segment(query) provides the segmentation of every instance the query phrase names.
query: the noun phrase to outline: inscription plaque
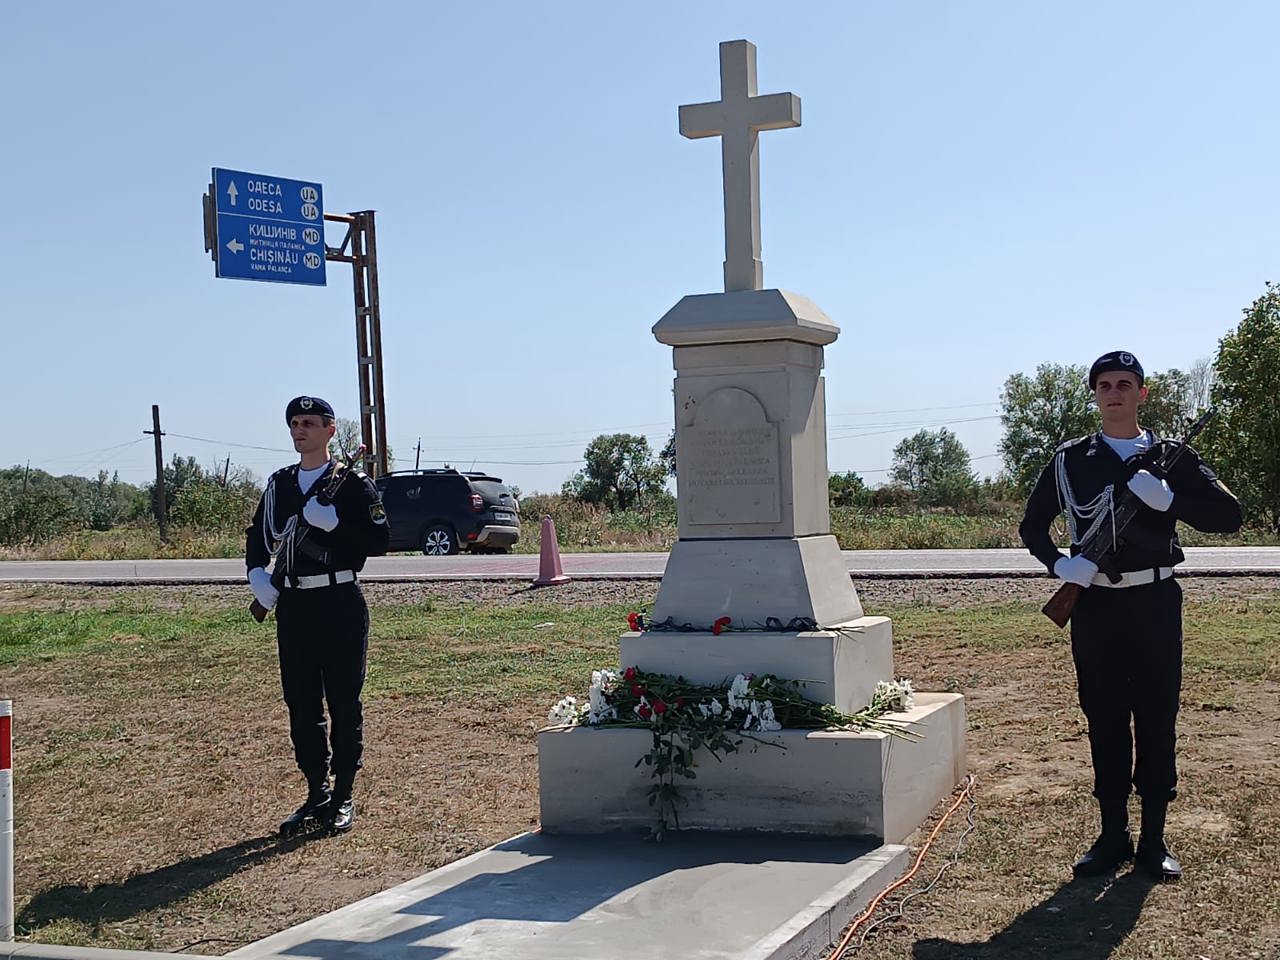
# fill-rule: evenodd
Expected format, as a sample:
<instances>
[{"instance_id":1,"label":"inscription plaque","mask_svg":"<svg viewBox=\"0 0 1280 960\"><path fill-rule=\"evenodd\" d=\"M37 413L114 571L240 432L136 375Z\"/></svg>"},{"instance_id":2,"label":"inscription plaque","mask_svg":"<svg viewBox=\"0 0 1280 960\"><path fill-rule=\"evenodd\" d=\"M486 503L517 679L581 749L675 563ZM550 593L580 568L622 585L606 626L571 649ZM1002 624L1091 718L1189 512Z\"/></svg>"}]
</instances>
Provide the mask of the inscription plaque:
<instances>
[{"instance_id":1,"label":"inscription plaque","mask_svg":"<svg viewBox=\"0 0 1280 960\"><path fill-rule=\"evenodd\" d=\"M781 521L778 425L768 421L762 404L752 393L737 387L723 387L712 392L697 405L693 423L683 430L677 488L686 505L689 524L769 524Z\"/></svg>"}]
</instances>

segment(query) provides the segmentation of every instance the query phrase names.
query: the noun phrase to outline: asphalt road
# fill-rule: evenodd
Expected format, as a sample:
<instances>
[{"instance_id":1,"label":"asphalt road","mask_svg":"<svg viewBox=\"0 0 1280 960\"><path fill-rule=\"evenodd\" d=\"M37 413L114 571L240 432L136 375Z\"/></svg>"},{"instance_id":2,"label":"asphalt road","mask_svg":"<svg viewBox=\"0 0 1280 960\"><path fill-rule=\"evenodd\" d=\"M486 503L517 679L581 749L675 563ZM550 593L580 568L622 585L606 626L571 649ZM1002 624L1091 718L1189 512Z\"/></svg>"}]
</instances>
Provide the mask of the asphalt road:
<instances>
[{"instance_id":1,"label":"asphalt road","mask_svg":"<svg viewBox=\"0 0 1280 960\"><path fill-rule=\"evenodd\" d=\"M245 564L239 559L214 560L65 561L0 561L0 582L124 583L133 582L199 583L243 581ZM934 550L844 551L849 571L855 578L1002 577L1041 576L1045 571L1026 551L1015 549L990 550ZM443 579L534 579L540 559L535 555L427 557L418 554L371 558L362 576L364 580L399 581ZM1183 576L1258 575L1280 576L1280 547L1234 547L1226 548L1186 548L1187 560L1178 570ZM659 578L665 567L666 553L591 553L561 555L565 574L578 578Z\"/></svg>"}]
</instances>

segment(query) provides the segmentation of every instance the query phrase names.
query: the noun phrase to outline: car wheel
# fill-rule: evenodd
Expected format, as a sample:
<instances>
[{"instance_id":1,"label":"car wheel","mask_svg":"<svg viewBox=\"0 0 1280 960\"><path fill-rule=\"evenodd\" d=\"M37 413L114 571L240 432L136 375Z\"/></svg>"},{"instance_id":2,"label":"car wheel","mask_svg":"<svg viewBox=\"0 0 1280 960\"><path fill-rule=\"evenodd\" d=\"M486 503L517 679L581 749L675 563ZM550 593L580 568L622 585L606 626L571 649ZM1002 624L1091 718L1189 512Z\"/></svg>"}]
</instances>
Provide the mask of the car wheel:
<instances>
[{"instance_id":1,"label":"car wheel","mask_svg":"<svg viewBox=\"0 0 1280 960\"><path fill-rule=\"evenodd\" d=\"M432 556L453 555L458 553L458 544L455 533L451 527L444 525L436 525L427 529L422 538L422 551L425 555Z\"/></svg>"}]
</instances>

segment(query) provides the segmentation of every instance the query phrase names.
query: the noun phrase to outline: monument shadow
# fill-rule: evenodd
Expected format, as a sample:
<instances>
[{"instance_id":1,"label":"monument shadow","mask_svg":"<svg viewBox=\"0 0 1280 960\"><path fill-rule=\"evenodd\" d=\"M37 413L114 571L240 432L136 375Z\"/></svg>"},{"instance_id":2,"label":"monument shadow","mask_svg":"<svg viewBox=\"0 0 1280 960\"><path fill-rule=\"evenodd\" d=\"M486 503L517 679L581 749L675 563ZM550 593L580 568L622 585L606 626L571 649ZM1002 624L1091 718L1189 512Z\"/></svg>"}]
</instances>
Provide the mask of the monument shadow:
<instances>
[{"instance_id":1,"label":"monument shadow","mask_svg":"<svg viewBox=\"0 0 1280 960\"><path fill-rule=\"evenodd\" d=\"M528 834L494 846L494 851L517 852L538 860L508 871L477 873L386 914L395 932L372 940L343 940L319 937L270 951L242 950L248 956L324 957L329 960L438 960L456 951L454 946L423 944L419 941L484 920L566 924L625 892L668 873L722 863L800 862L846 863L877 848L871 840L726 833L674 832L658 844L632 834L595 837ZM354 917L348 926L357 931L368 926ZM631 908L625 900L610 911L625 913ZM408 917L432 918L406 927ZM573 955L590 955L577 948Z\"/></svg>"}]
</instances>

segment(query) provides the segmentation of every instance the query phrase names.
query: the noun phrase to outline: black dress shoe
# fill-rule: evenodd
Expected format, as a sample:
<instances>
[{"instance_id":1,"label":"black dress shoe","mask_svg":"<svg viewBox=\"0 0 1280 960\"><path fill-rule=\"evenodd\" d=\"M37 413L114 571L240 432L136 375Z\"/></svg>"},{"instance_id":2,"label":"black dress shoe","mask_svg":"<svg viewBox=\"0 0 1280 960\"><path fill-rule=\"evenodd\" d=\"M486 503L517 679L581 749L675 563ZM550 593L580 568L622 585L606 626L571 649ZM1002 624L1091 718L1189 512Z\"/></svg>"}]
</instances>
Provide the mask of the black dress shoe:
<instances>
[{"instance_id":1,"label":"black dress shoe","mask_svg":"<svg viewBox=\"0 0 1280 960\"><path fill-rule=\"evenodd\" d=\"M1182 869L1178 860L1168 849L1163 840L1155 841L1140 840L1136 855L1135 866L1157 881L1178 881L1182 875Z\"/></svg>"},{"instance_id":2,"label":"black dress shoe","mask_svg":"<svg viewBox=\"0 0 1280 960\"><path fill-rule=\"evenodd\" d=\"M354 805L352 799L348 799L339 803L331 804L332 808L330 812L329 828L336 833L348 832L352 828L354 821Z\"/></svg>"},{"instance_id":3,"label":"black dress shoe","mask_svg":"<svg viewBox=\"0 0 1280 960\"><path fill-rule=\"evenodd\" d=\"M329 793L311 794L303 804L280 824L279 832L282 837L289 837L309 828L320 826L329 823L331 803Z\"/></svg>"},{"instance_id":4,"label":"black dress shoe","mask_svg":"<svg viewBox=\"0 0 1280 960\"><path fill-rule=\"evenodd\" d=\"M1099 876L1114 872L1121 866L1134 858L1134 846L1130 835L1127 830L1122 833L1109 834L1104 832L1082 857L1074 864L1073 872L1076 877Z\"/></svg>"}]
</instances>

